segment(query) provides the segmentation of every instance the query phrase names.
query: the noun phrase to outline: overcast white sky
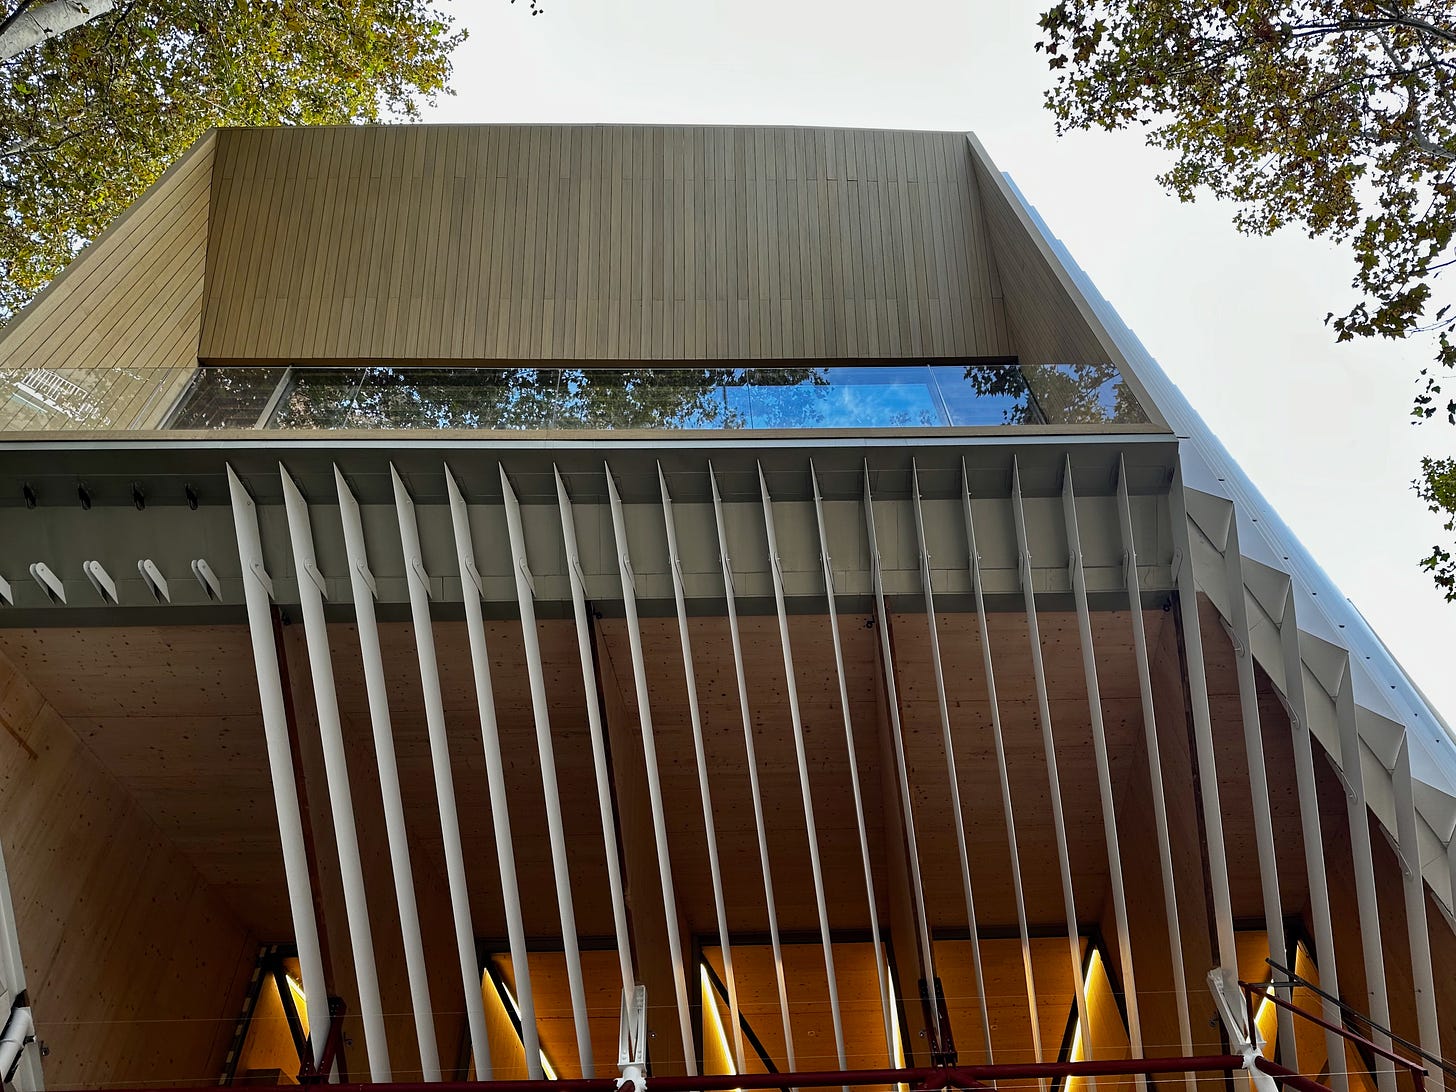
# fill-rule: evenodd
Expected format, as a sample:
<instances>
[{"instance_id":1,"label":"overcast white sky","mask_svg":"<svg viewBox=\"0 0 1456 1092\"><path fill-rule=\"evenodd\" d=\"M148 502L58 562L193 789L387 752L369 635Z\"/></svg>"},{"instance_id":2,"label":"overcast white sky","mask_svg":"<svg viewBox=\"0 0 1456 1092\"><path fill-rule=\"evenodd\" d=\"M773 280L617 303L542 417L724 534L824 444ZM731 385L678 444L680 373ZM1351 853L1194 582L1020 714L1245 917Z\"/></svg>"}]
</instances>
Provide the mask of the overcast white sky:
<instances>
[{"instance_id":1,"label":"overcast white sky","mask_svg":"<svg viewBox=\"0 0 1456 1092\"><path fill-rule=\"evenodd\" d=\"M531 18L525 1L475 0L451 5L472 34L456 58L455 96L441 103L426 120L470 122L604 122L825 125L974 131L1285 519L1449 721L1456 720L1456 673L1450 666L1456 607L1445 604L1416 562L1439 536L1439 526L1408 488L1422 454L1452 452L1456 429L1408 424L1414 376L1429 354L1425 345L1335 345L1321 319L1348 299L1349 263L1334 249L1293 234L1270 239L1243 239L1229 225L1229 209L1210 202L1181 206L1152 182L1163 161L1134 134L1057 136L1041 101L1046 63L1033 50L1038 5L987 0L731 0L545 0L545 14Z\"/></svg>"}]
</instances>

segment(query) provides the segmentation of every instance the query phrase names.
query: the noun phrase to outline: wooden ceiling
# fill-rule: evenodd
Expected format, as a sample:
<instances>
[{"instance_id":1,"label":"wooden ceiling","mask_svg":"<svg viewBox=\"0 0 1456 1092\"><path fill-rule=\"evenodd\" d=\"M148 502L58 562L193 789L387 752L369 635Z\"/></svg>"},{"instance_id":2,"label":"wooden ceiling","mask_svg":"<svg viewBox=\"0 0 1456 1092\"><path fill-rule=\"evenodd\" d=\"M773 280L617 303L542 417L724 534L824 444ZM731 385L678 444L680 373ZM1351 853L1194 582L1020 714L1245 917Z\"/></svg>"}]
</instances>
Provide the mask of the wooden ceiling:
<instances>
[{"instance_id":1,"label":"wooden ceiling","mask_svg":"<svg viewBox=\"0 0 1456 1092\"><path fill-rule=\"evenodd\" d=\"M3 630L0 644L108 770L261 940L291 936L271 784L245 626ZM894 858L901 838L894 772L883 763L881 741L889 726L876 630L865 615L839 619L855 752L851 767L827 616L791 615L789 629L831 927L843 937L864 937L869 924L850 770L860 778L881 929L890 943L897 898ZM741 619L745 667L780 929L803 966L793 1003L805 1037L800 1054L832 1049L832 1028L813 994L824 989L812 875L777 618L751 615ZM689 621L729 928L745 952L741 980L776 1012L771 982L748 972L768 927L733 662L725 618L700 616ZM593 1037L615 1026L613 924L576 633L569 620L538 624L578 932L602 968ZM963 996L965 912L926 617L908 611L889 618L922 873L943 979ZM939 618L943 665L980 927L997 938L1014 934L1016 911L978 630L974 616L948 612ZM683 936L711 946L718 934L677 621L649 616L640 625ZM414 871L435 1008L458 1008L443 852L412 626L390 622L379 627ZM1047 937L1065 926L1025 617L1015 612L988 616L1030 924ZM487 622L492 678L526 932L544 946L560 936L537 742L519 622ZM391 1012L391 1053L408 1057L412 1034L372 733L355 627L334 622L329 634L386 1011ZM1096 925L1107 915L1107 864L1075 614L1039 613L1079 921ZM475 929L490 950L504 951L505 921L468 642L463 623L441 621L434 628ZM333 965L347 969L348 940L302 628L289 625L282 643L298 729L298 749ZM1094 616L1094 645L1118 801L1145 789L1141 710L1128 614L1108 611ZM642 783L635 692L624 620L595 619L619 817ZM987 941L988 977L998 1038L1031 1049L1016 943ZM629 823L616 836L626 858L635 947L660 945L654 850ZM542 1033L566 1072L575 1047L558 978L542 969ZM848 953L840 997L862 1000L878 995L872 962L856 971ZM1060 1006L1065 939L1036 943L1063 956L1048 958L1046 1006ZM1144 614L1159 657L1177 657L1164 612ZM876 1005L861 1005L845 1018L867 1036L881 1038ZM979 1016L961 1014L957 1034L979 1037ZM453 1051L454 1024L437 1022L442 1050ZM768 1041L783 1030L765 1015L758 1032ZM1130 822L1120 833L1131 860L1128 838L1147 837ZM1170 716L1161 731L1177 736L1185 727ZM1066 1015L1045 1013L1046 1036ZM914 952L895 953L913 975Z\"/></svg>"},{"instance_id":2,"label":"wooden ceiling","mask_svg":"<svg viewBox=\"0 0 1456 1092\"><path fill-rule=\"evenodd\" d=\"M262 937L289 934L276 823L247 633L243 626L8 630L0 644L101 761ZM730 928L755 933L767 928L736 684L725 619L705 616L689 622ZM944 613L939 620L948 702L980 920L983 926L1012 926L1008 850L975 617ZM743 617L743 648L780 922L786 931L816 930L805 825L776 619ZM921 861L935 925L954 930L965 923L925 615L895 614L890 622ZM612 931L606 884L603 844L574 626L550 620L538 625L580 934L608 938ZM690 931L716 931L677 622L648 617L642 631L679 902ZM1056 924L1062 917L1047 799L1047 782L1023 615L997 612L988 617L1023 862L1028 914L1034 923ZM559 934L536 738L518 622L488 623L495 700L528 933L542 937ZM823 868L854 890L862 874L837 676L825 615L791 616L790 633ZM1044 611L1040 619L1079 914L1097 918L1105 895L1106 863L1075 615ZM463 624L439 621L434 627L474 914L482 937L505 935L469 647ZM443 889L443 858L412 627L401 623L380 626L395 742L421 898ZM885 797L894 787L880 761L883 688L878 681L878 636L866 616L846 615L840 621L856 756L882 913L885 909ZM1141 713L1127 615L1118 612L1095 615L1094 638L1115 786L1141 775ZM350 623L331 626L336 685L366 857L382 806L356 633ZM284 644L308 770L316 732L301 627L289 626ZM636 699L623 620L597 621L606 656L604 685L618 686L635 731ZM865 928L863 893L832 901L833 928ZM326 811L326 785L304 778L315 823ZM1164 614L1148 612L1150 631L1161 632Z\"/></svg>"}]
</instances>

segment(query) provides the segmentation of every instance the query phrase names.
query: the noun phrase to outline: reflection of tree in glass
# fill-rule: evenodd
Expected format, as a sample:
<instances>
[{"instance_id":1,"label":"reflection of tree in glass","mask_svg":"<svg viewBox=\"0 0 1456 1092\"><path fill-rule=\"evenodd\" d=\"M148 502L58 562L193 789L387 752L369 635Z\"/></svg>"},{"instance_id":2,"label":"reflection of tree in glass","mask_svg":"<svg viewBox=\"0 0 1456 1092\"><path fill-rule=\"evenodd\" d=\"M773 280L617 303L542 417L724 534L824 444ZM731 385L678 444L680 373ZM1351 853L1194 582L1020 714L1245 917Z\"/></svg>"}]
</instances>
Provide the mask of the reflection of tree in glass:
<instances>
[{"instance_id":1,"label":"reflection of tree in glass","mask_svg":"<svg viewBox=\"0 0 1456 1092\"><path fill-rule=\"evenodd\" d=\"M179 429L198 428L253 428L284 373L281 367L238 367L234 368L204 367L197 372L188 390L184 401L170 427Z\"/></svg>"},{"instance_id":2,"label":"reflection of tree in glass","mask_svg":"<svg viewBox=\"0 0 1456 1092\"><path fill-rule=\"evenodd\" d=\"M1082 424L1144 422L1146 418L1138 402L1112 363L1087 364L1025 365L1018 367L995 364L968 365L965 371L966 380L980 396L1012 399L1015 403L1003 412L1004 424Z\"/></svg>"},{"instance_id":3,"label":"reflection of tree in glass","mask_svg":"<svg viewBox=\"0 0 1456 1092\"><path fill-rule=\"evenodd\" d=\"M736 428L748 426L745 400L731 389L759 383L818 383L817 368L736 369L482 368L378 368L346 370L299 370L273 421L277 426L297 428L540 429L551 428Z\"/></svg>"}]
</instances>

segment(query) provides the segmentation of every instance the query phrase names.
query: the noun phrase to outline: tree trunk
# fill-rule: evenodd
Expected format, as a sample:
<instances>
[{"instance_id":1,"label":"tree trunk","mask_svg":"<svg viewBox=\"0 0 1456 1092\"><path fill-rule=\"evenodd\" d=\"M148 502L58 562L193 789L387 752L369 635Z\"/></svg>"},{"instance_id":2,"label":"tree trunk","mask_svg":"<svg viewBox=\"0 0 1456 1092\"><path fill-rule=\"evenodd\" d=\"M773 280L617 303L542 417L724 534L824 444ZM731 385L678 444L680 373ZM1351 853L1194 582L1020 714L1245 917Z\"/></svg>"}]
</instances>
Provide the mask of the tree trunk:
<instances>
[{"instance_id":1,"label":"tree trunk","mask_svg":"<svg viewBox=\"0 0 1456 1092\"><path fill-rule=\"evenodd\" d=\"M18 15L13 22L0 36L0 63L45 41L91 21L111 11L115 6L115 0L47 0L32 5Z\"/></svg>"}]
</instances>

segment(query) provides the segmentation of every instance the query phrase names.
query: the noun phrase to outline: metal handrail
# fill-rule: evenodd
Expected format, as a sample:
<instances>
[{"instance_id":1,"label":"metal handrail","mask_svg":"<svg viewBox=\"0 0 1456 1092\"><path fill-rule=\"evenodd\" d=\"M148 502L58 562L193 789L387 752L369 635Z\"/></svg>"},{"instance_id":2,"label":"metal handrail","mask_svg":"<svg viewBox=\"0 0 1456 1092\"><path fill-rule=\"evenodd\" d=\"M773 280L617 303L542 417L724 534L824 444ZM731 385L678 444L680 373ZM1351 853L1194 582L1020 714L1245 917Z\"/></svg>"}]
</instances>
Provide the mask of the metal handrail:
<instances>
[{"instance_id":1,"label":"metal handrail","mask_svg":"<svg viewBox=\"0 0 1456 1092\"><path fill-rule=\"evenodd\" d=\"M1358 1020L1374 1031L1390 1037L1390 1039L1451 1076L1456 1077L1456 1064L1426 1050L1414 1042L1379 1024L1347 1002L1272 959L1265 959L1266 963L1273 969L1286 977L1287 982L1276 982L1267 984L1272 986L1289 985L1308 989L1319 997L1336 1005L1348 1016Z\"/></svg>"},{"instance_id":2,"label":"metal handrail","mask_svg":"<svg viewBox=\"0 0 1456 1092\"><path fill-rule=\"evenodd\" d=\"M1248 1026L1252 1037L1255 1024L1255 997L1261 1004L1266 1001L1299 1015L1325 1030L1330 1031L1410 1071L1415 1092L1423 1092L1428 1071L1418 1062L1380 1046L1367 1038L1300 1008L1290 1001L1278 996L1273 987L1284 983L1251 983L1241 980L1237 983L1246 996ZM1276 1072L1280 1068L1260 1057L1255 1063L1261 1070L1288 1080L1293 1075L1290 1071ZM1332 1070L1336 1061L1329 1058L1329 1064Z\"/></svg>"},{"instance_id":3,"label":"metal handrail","mask_svg":"<svg viewBox=\"0 0 1456 1092\"><path fill-rule=\"evenodd\" d=\"M988 1089L992 1082L1003 1080L1146 1075L1186 1072L1224 1072L1244 1069L1244 1057L1230 1054L1186 1057L919 1067L915 1068L710 1075L669 1075L648 1077L642 1092L762 1092L786 1085L796 1088L856 1087L905 1084L916 1092L931 1092L951 1088ZM639 1092L634 1082L611 1077L581 1079L369 1084L330 1084L330 1092ZM1287 1081L1301 1092L1330 1092L1324 1086L1271 1063L1267 1071ZM195 1088L129 1089L125 1092L216 1092L215 1085Z\"/></svg>"}]
</instances>

